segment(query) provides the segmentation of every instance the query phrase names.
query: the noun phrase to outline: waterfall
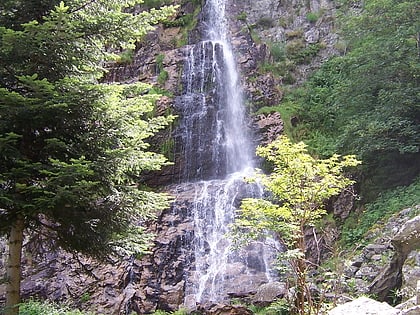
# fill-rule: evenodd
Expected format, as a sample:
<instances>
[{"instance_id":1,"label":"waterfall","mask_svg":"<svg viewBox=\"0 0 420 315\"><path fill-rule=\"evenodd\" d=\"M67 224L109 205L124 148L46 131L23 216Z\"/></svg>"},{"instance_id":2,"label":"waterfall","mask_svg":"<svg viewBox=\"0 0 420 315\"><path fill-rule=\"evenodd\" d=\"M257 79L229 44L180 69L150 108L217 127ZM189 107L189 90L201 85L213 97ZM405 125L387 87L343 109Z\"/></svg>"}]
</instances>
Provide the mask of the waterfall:
<instances>
[{"instance_id":1,"label":"waterfall","mask_svg":"<svg viewBox=\"0 0 420 315\"><path fill-rule=\"evenodd\" d=\"M229 42L225 12L225 0L207 0L203 8L204 37L202 41L189 47L183 78L184 93L176 100L176 107L180 115L180 122L175 140L182 145L182 166L181 183L194 183L194 193L190 212L193 217L194 229L192 240L193 256L189 272L186 276L185 303L188 307L199 303L218 302L227 298L228 294L255 290L260 284L271 281L269 261L273 259L273 255L266 245L257 242L242 250L233 250L228 236L229 226L234 220L235 212L243 198L261 196L262 192L258 185L247 183L244 179L252 174L254 150L247 122L239 76L231 46Z\"/></svg>"}]
</instances>

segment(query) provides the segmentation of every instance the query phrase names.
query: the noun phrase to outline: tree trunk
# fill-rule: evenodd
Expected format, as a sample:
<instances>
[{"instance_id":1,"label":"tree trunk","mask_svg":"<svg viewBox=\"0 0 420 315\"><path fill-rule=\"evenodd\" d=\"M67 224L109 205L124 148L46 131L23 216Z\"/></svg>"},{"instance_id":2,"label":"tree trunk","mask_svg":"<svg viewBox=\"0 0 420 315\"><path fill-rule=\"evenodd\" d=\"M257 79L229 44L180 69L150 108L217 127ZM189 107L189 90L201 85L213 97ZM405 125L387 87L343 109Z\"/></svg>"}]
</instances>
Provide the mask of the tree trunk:
<instances>
[{"instance_id":1,"label":"tree trunk","mask_svg":"<svg viewBox=\"0 0 420 315\"><path fill-rule=\"evenodd\" d=\"M18 216L18 217L12 226L9 238L9 253L7 267L7 276L6 299L6 306L5 315L17 315L19 311L18 305L20 302L20 295L21 273L21 257L23 241L24 220L22 216Z\"/></svg>"},{"instance_id":2,"label":"tree trunk","mask_svg":"<svg viewBox=\"0 0 420 315\"><path fill-rule=\"evenodd\" d=\"M297 261L297 302L296 300L298 314L303 315L305 315L305 302L306 298L305 294L306 290L306 265L304 259L298 258Z\"/></svg>"}]
</instances>

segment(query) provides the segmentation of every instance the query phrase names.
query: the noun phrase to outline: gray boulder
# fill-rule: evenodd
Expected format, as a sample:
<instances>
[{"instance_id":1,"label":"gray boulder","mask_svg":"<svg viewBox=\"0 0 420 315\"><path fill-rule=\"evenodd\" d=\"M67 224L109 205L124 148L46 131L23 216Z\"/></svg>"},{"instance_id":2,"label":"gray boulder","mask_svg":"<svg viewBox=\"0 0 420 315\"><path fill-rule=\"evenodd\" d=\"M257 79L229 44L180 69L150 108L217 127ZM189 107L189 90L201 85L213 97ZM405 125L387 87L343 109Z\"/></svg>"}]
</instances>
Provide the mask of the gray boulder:
<instances>
[{"instance_id":1,"label":"gray boulder","mask_svg":"<svg viewBox=\"0 0 420 315\"><path fill-rule=\"evenodd\" d=\"M328 315L401 315L400 311L383 302L382 303L366 297L361 297L351 302L340 305L333 309L328 312Z\"/></svg>"},{"instance_id":2,"label":"gray boulder","mask_svg":"<svg viewBox=\"0 0 420 315\"><path fill-rule=\"evenodd\" d=\"M420 216L417 216L406 222L392 240L391 242L395 250L395 254L387 267L375 278L370 286L370 293L376 295L380 301L384 301L389 300L392 294L392 290L400 288L402 283L402 268L409 253L414 250L418 250L420 247Z\"/></svg>"}]
</instances>

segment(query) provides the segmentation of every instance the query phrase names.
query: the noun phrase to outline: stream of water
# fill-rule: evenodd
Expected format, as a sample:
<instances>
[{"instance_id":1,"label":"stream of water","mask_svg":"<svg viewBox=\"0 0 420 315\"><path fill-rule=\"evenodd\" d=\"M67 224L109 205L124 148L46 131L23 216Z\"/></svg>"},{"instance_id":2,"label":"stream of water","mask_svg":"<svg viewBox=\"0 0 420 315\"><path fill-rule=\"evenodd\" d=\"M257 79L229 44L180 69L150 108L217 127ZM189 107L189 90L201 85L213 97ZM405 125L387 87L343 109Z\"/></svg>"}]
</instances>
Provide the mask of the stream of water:
<instances>
[{"instance_id":1,"label":"stream of water","mask_svg":"<svg viewBox=\"0 0 420 315\"><path fill-rule=\"evenodd\" d=\"M191 212L194 217L194 233L193 240L194 258L192 271L186 276L185 302L187 306L196 304L221 301L227 298L229 294L251 291L261 284L273 280L270 271L270 261L273 255L267 246L261 243L255 243L240 251L233 250L228 236L229 226L234 220L235 212L242 198L262 196L261 188L254 184L245 183L244 179L252 174L254 166L254 157L240 82L233 52L229 43L225 13L226 0L207 0L203 8L203 22L205 30L203 40L190 47L184 73L184 93L178 101L178 108L182 118L180 123L177 141L183 144L183 172L180 182L194 182L195 192Z\"/></svg>"}]
</instances>

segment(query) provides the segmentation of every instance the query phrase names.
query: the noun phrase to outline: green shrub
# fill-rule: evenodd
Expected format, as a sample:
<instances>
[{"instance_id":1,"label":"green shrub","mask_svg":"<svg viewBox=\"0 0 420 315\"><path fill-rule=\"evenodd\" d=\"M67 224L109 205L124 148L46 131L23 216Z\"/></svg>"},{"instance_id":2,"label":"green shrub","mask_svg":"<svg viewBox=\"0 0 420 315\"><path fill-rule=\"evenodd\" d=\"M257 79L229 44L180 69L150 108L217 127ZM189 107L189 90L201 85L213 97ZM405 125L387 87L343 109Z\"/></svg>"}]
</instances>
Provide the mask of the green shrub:
<instances>
[{"instance_id":1,"label":"green shrub","mask_svg":"<svg viewBox=\"0 0 420 315\"><path fill-rule=\"evenodd\" d=\"M164 69L163 62L165 55L163 54L159 54L156 58L156 64L158 75L157 80L160 85L164 85L164 83L168 80L169 76L169 73Z\"/></svg>"},{"instance_id":2,"label":"green shrub","mask_svg":"<svg viewBox=\"0 0 420 315\"><path fill-rule=\"evenodd\" d=\"M186 14L172 21L168 21L170 20L163 21L163 25L166 27L170 28L171 27L185 27L191 24L194 18L194 14Z\"/></svg>"},{"instance_id":3,"label":"green shrub","mask_svg":"<svg viewBox=\"0 0 420 315\"><path fill-rule=\"evenodd\" d=\"M168 72L165 70L161 70L159 73L157 80L159 84L163 85L167 80L168 80L169 76Z\"/></svg>"},{"instance_id":4,"label":"green shrub","mask_svg":"<svg viewBox=\"0 0 420 315\"><path fill-rule=\"evenodd\" d=\"M325 47L320 43L310 44L306 47L303 40L293 40L287 45L286 49L288 57L293 60L298 64L306 64L310 63L312 59L316 56L321 49Z\"/></svg>"},{"instance_id":5,"label":"green shrub","mask_svg":"<svg viewBox=\"0 0 420 315\"><path fill-rule=\"evenodd\" d=\"M170 5L172 1L170 0L144 0L142 5L146 7L148 9L154 8L157 9L165 5Z\"/></svg>"},{"instance_id":6,"label":"green shrub","mask_svg":"<svg viewBox=\"0 0 420 315\"><path fill-rule=\"evenodd\" d=\"M91 299L91 295L87 292L84 292L80 297L80 301L81 303L85 303L89 301Z\"/></svg>"},{"instance_id":7,"label":"green shrub","mask_svg":"<svg viewBox=\"0 0 420 315\"><path fill-rule=\"evenodd\" d=\"M293 30L289 30L285 32L285 35L287 39L291 39L300 38L303 36L303 30L301 29L297 29Z\"/></svg>"},{"instance_id":8,"label":"green shrub","mask_svg":"<svg viewBox=\"0 0 420 315\"><path fill-rule=\"evenodd\" d=\"M405 187L400 187L381 193L377 199L374 202L366 204L365 209L360 215L352 214L346 221L343 227L342 238L342 245L349 247L360 241L364 236L373 226L379 222L384 222L394 214L405 208L411 207L420 204L420 177L410 185Z\"/></svg>"},{"instance_id":9,"label":"green shrub","mask_svg":"<svg viewBox=\"0 0 420 315\"><path fill-rule=\"evenodd\" d=\"M257 26L264 28L270 28L275 26L275 21L270 17L261 17L256 23Z\"/></svg>"},{"instance_id":10,"label":"green shrub","mask_svg":"<svg viewBox=\"0 0 420 315\"><path fill-rule=\"evenodd\" d=\"M306 19L311 23L315 23L319 18L319 14L314 12L309 12L308 14L307 12Z\"/></svg>"},{"instance_id":11,"label":"green shrub","mask_svg":"<svg viewBox=\"0 0 420 315\"><path fill-rule=\"evenodd\" d=\"M197 16L201 11L201 2L197 0L190 1L195 7L195 8L193 13L186 14L175 20L171 21L164 22L164 26L169 27L181 27L181 31L180 35L176 37L175 44L176 47L181 47L187 45L189 32L193 30L196 26L198 20Z\"/></svg>"},{"instance_id":12,"label":"green shrub","mask_svg":"<svg viewBox=\"0 0 420 315\"><path fill-rule=\"evenodd\" d=\"M245 12L240 12L242 13L238 14L236 18L238 19L236 20L242 21L246 21L247 17L247 13Z\"/></svg>"},{"instance_id":13,"label":"green shrub","mask_svg":"<svg viewBox=\"0 0 420 315\"><path fill-rule=\"evenodd\" d=\"M270 304L267 308L268 314L284 315L288 315L290 312L290 307L289 302L285 299L280 299Z\"/></svg>"},{"instance_id":14,"label":"green shrub","mask_svg":"<svg viewBox=\"0 0 420 315\"><path fill-rule=\"evenodd\" d=\"M303 39L299 38L291 40L287 43L285 48L286 50L287 57L290 59L293 59L295 55L296 57L304 48L305 50L305 43Z\"/></svg>"},{"instance_id":15,"label":"green shrub","mask_svg":"<svg viewBox=\"0 0 420 315\"><path fill-rule=\"evenodd\" d=\"M160 54L156 56L156 63L159 69L161 69L163 66L163 61L165 56L164 54Z\"/></svg>"},{"instance_id":16,"label":"green shrub","mask_svg":"<svg viewBox=\"0 0 420 315\"><path fill-rule=\"evenodd\" d=\"M119 55L119 59L117 61L118 63L123 64L128 64L132 62L133 62L135 53L133 49L126 49Z\"/></svg>"}]
</instances>

